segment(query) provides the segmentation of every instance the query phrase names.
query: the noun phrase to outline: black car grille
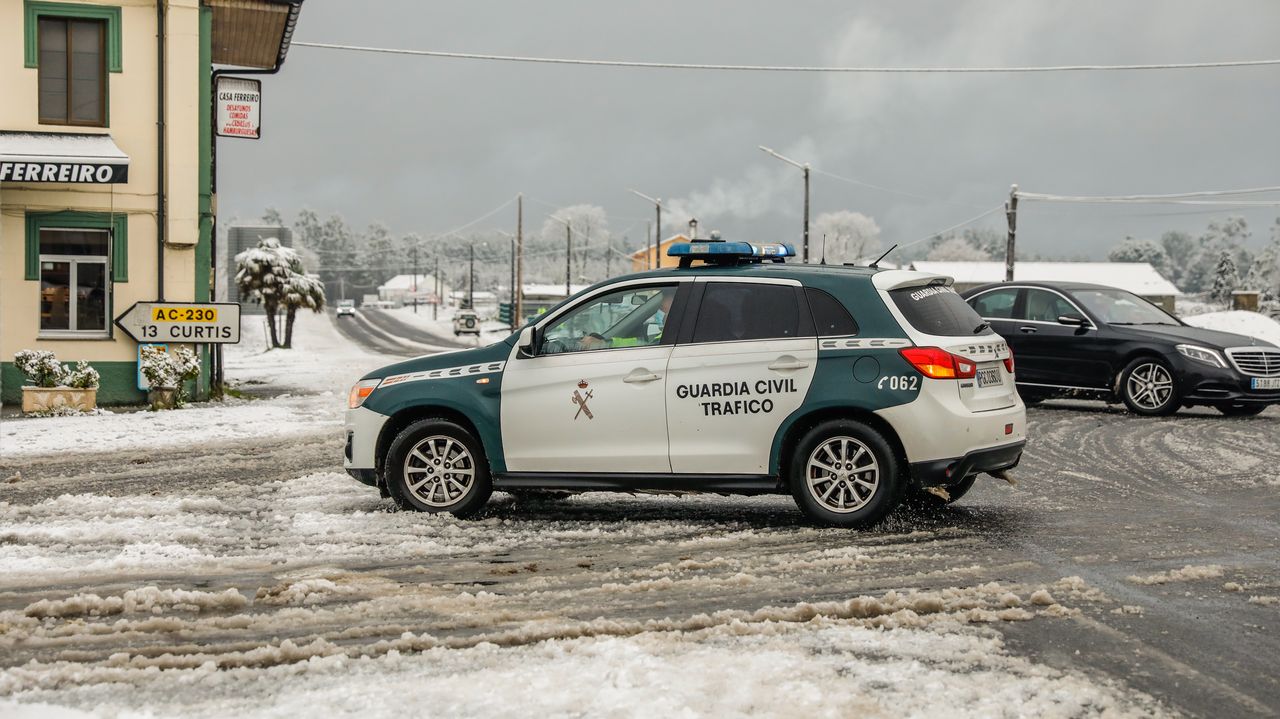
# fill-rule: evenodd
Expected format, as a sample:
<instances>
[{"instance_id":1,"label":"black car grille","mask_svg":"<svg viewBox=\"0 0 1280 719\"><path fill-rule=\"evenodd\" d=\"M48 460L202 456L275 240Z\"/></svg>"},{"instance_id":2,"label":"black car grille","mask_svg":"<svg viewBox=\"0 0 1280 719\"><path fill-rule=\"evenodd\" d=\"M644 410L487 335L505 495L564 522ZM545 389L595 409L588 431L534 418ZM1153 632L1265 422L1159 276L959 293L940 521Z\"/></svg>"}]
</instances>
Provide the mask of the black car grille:
<instances>
[{"instance_id":1,"label":"black car grille","mask_svg":"<svg viewBox=\"0 0 1280 719\"><path fill-rule=\"evenodd\" d=\"M1271 377L1280 376L1280 349L1248 348L1233 348L1226 351L1229 358L1238 371L1247 375L1261 377Z\"/></svg>"}]
</instances>

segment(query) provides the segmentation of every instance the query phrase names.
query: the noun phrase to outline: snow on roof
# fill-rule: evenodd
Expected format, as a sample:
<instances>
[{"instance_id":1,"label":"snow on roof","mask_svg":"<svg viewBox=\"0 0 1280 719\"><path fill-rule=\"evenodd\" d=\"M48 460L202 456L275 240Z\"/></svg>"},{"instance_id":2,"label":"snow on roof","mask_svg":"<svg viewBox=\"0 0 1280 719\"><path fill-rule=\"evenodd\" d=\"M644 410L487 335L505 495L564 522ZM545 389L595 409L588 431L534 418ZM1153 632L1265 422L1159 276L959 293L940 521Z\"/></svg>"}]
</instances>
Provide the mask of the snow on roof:
<instances>
[{"instance_id":1,"label":"snow on roof","mask_svg":"<svg viewBox=\"0 0 1280 719\"><path fill-rule=\"evenodd\" d=\"M1149 263L1089 262L1017 262L1015 266L1014 279L1022 281L1071 282L1089 283L1120 288L1141 296L1181 295L1180 291ZM1006 276L1004 262L944 261L916 261L911 266L916 270L953 277L957 284L979 284L1002 282Z\"/></svg>"},{"instance_id":2,"label":"snow on roof","mask_svg":"<svg viewBox=\"0 0 1280 719\"><path fill-rule=\"evenodd\" d=\"M392 278L378 288L380 291L399 290L413 290L415 276L411 274L402 274ZM432 291L434 288L434 279L431 275L423 274L417 275L416 286L418 291Z\"/></svg>"},{"instance_id":3,"label":"snow on roof","mask_svg":"<svg viewBox=\"0 0 1280 719\"><path fill-rule=\"evenodd\" d=\"M115 143L109 135L101 134L0 131L0 159L6 161L95 163L128 164L130 158Z\"/></svg>"}]
</instances>

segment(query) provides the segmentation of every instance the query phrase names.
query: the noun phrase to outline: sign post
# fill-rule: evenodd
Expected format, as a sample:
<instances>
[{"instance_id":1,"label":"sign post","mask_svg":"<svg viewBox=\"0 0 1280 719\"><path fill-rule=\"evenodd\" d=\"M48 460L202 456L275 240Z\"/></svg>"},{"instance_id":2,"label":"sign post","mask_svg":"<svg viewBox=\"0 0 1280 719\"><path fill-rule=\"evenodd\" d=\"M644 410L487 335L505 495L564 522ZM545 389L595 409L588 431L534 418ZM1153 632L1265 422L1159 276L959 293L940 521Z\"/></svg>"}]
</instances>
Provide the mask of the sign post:
<instances>
[{"instance_id":1,"label":"sign post","mask_svg":"<svg viewBox=\"0 0 1280 719\"><path fill-rule=\"evenodd\" d=\"M260 139L261 81L252 79L223 76L219 75L214 93L216 112L216 122L215 131L218 136Z\"/></svg>"},{"instance_id":2,"label":"sign post","mask_svg":"<svg viewBox=\"0 0 1280 719\"><path fill-rule=\"evenodd\" d=\"M240 342L240 304L234 303L137 302L114 320L116 326L140 343L154 344L175 343L206 344L232 344Z\"/></svg>"}]
</instances>

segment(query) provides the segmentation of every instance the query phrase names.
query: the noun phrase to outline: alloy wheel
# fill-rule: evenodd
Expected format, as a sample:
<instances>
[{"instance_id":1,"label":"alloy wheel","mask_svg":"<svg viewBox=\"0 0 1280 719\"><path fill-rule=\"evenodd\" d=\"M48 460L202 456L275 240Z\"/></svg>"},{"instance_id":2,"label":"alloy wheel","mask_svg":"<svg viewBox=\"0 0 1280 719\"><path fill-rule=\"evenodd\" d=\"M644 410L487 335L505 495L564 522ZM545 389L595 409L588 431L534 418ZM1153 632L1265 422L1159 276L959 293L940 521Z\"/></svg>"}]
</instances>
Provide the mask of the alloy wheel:
<instances>
[{"instance_id":1,"label":"alloy wheel","mask_svg":"<svg viewBox=\"0 0 1280 719\"><path fill-rule=\"evenodd\" d=\"M442 435L434 435L423 439L414 445L406 455L404 463L405 486L417 499L430 506L437 507L449 507L461 501L471 489L475 479L476 465L471 454L463 444L454 438Z\"/></svg>"},{"instance_id":2,"label":"alloy wheel","mask_svg":"<svg viewBox=\"0 0 1280 719\"><path fill-rule=\"evenodd\" d=\"M876 493L880 479L879 465L873 453L867 445L857 439L846 436L837 436L820 443L811 454L806 465L806 479L808 490L813 498L825 509L841 514L857 511L866 505Z\"/></svg>"},{"instance_id":3,"label":"alloy wheel","mask_svg":"<svg viewBox=\"0 0 1280 719\"><path fill-rule=\"evenodd\" d=\"M1126 381L1126 391L1131 401L1142 409L1154 411L1164 406L1173 394L1174 384L1172 376L1164 366L1154 362L1144 363L1133 369Z\"/></svg>"}]
</instances>

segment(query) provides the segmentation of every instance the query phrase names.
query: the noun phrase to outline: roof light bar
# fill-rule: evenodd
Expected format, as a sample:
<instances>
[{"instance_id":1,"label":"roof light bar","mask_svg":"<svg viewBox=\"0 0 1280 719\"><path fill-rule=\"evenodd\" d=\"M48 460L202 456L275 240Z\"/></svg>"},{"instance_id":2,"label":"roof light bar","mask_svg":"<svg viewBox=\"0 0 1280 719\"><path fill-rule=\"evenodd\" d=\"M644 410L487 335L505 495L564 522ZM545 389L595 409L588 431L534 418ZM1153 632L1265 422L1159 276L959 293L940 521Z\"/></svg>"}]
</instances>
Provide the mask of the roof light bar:
<instances>
[{"instance_id":1,"label":"roof light bar","mask_svg":"<svg viewBox=\"0 0 1280 719\"><path fill-rule=\"evenodd\" d=\"M698 241L696 242L674 243L668 247L667 255L673 257L704 259L708 261L743 259L778 259L797 256L794 247L790 245L777 243L757 244L744 242Z\"/></svg>"}]
</instances>

